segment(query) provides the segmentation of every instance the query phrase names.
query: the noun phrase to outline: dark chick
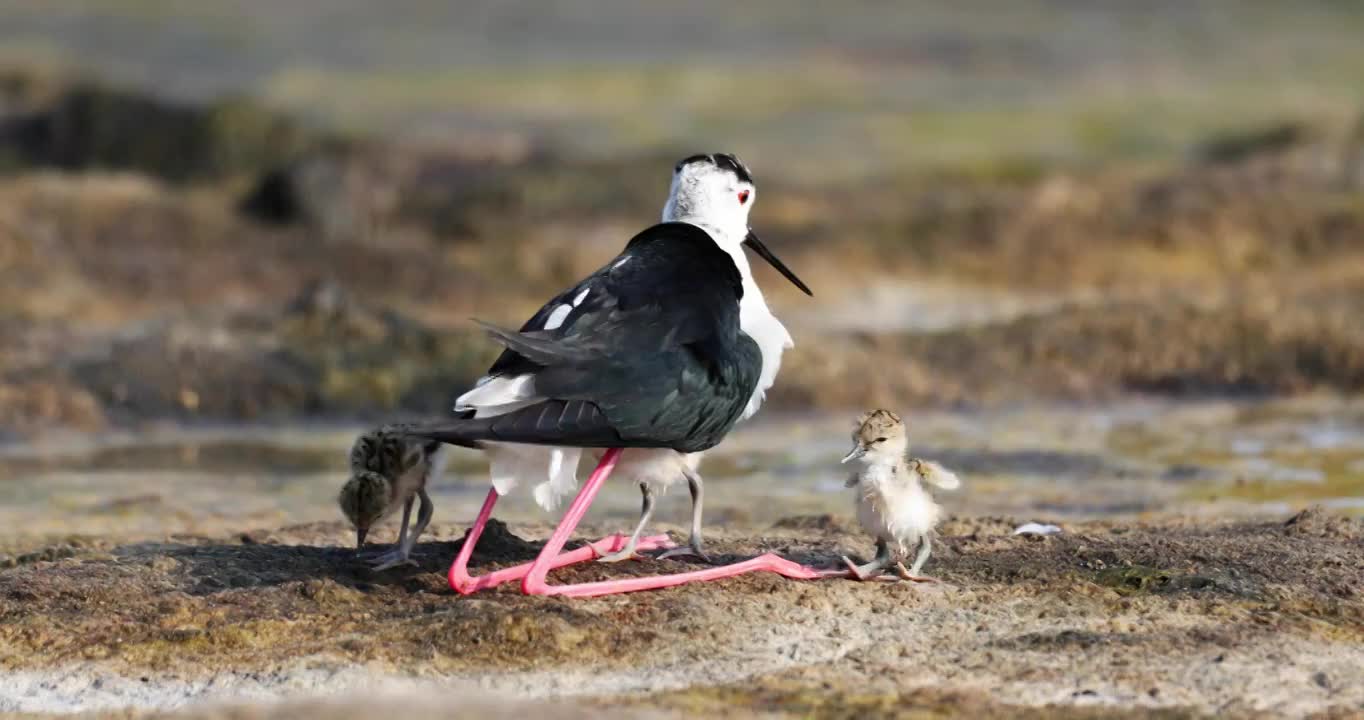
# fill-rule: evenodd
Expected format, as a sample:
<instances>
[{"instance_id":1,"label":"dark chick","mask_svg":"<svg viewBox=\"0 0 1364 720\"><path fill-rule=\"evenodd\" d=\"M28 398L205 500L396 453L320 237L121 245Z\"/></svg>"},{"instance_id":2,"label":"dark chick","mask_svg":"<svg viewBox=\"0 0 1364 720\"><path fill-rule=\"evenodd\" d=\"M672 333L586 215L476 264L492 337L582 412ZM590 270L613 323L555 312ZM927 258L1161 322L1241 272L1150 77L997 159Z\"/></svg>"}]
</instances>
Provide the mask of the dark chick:
<instances>
[{"instance_id":1,"label":"dark chick","mask_svg":"<svg viewBox=\"0 0 1364 720\"><path fill-rule=\"evenodd\" d=\"M403 511L399 541L389 550L363 556L373 562L375 571L410 563L411 550L431 519L433 506L426 488L428 481L443 470L444 456L441 443L419 439L401 433L397 427L381 427L363 434L356 439L350 454L351 476L342 488L338 500L343 513L356 529L357 549L362 548L369 530L401 507ZM419 497L420 505L412 532L408 532L412 508Z\"/></svg>"}]
</instances>

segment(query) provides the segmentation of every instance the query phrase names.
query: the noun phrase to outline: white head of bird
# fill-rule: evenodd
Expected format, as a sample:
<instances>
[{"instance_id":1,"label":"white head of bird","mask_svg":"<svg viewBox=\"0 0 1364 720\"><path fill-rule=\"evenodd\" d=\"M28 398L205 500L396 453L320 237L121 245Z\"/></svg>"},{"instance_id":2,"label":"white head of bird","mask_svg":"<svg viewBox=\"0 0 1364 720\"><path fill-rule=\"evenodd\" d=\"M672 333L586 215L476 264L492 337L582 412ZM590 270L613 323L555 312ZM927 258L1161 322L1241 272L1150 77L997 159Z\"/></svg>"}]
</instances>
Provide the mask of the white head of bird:
<instances>
[{"instance_id":1,"label":"white head of bird","mask_svg":"<svg viewBox=\"0 0 1364 720\"><path fill-rule=\"evenodd\" d=\"M735 156L726 154L694 155L679 161L675 167L668 199L662 214L663 222L678 221L699 225L710 231L719 243L737 248L747 236L749 231L748 218L756 198L756 187L748 170Z\"/></svg>"},{"instance_id":2,"label":"white head of bird","mask_svg":"<svg viewBox=\"0 0 1364 720\"><path fill-rule=\"evenodd\" d=\"M858 461L865 465L895 464L904 458L908 443L907 431L904 423L898 415L886 409L877 409L864 414L858 418L856 427L852 434L853 447L841 462Z\"/></svg>"},{"instance_id":3,"label":"white head of bird","mask_svg":"<svg viewBox=\"0 0 1364 720\"><path fill-rule=\"evenodd\" d=\"M723 153L685 157L675 166L668 198L662 213L663 222L684 222L703 228L732 259L742 278L743 294L740 300L740 324L744 331L757 342L762 352L763 365L758 386L742 416L744 420L757 412L768 388L772 386L779 370L782 353L794 344L789 332L770 311L763 293L755 281L744 248L752 250L770 264L788 280L808 295L813 293L793 272L764 245L748 225L749 214L756 200L756 187L750 171L735 155Z\"/></svg>"},{"instance_id":4,"label":"white head of bird","mask_svg":"<svg viewBox=\"0 0 1364 720\"><path fill-rule=\"evenodd\" d=\"M746 246L771 264L786 278L808 295L812 294L808 287L763 244L749 226L749 214L756 201L756 186L749 170L735 155L724 153L694 155L683 159L675 166L668 198L662 213L662 222L685 222L705 229L722 249L731 255L744 281L744 295L740 307L747 313L752 306L766 306L762 294L753 280L750 266L743 250Z\"/></svg>"}]
</instances>

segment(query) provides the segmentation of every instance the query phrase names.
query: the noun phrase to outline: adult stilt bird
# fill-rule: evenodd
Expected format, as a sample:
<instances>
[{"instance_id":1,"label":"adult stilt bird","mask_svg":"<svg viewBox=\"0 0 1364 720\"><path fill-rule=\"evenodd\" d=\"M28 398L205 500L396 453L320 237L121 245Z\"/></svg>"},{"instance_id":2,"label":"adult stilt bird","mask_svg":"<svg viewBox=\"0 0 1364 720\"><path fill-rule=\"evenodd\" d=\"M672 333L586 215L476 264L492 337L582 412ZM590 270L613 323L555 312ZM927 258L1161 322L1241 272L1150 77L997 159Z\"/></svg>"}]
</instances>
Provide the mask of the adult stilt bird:
<instances>
[{"instance_id":1,"label":"adult stilt bird","mask_svg":"<svg viewBox=\"0 0 1364 720\"><path fill-rule=\"evenodd\" d=\"M809 289L757 239L747 222L756 192L749 170L731 154L689 156L676 165L662 222L636 235L621 254L591 276L549 301L517 332L484 325L506 349L476 386L456 401L461 418L408 430L419 437L486 449L491 459L493 487L451 571L451 586L465 593L522 576L524 592L539 594L593 595L652 588L767 568L794 577L820 577L820 573L771 555L730 566L668 576L554 588L543 582L548 569L613 550L613 559L668 544L664 537L639 538L651 508L649 486L687 478L693 499L693 525L688 552L701 556L701 482L694 455L718 444L737 422L754 414L774 381L783 351L793 345L789 333L770 311L754 279L743 248L751 248L809 295ZM576 468L584 451L598 457L598 466L535 563L475 579L467 574L466 563L498 496L523 480L538 480L534 497L547 510L577 487ZM576 553L557 555L609 473L618 468L643 485L646 503L639 526L631 537L614 536Z\"/></svg>"}]
</instances>

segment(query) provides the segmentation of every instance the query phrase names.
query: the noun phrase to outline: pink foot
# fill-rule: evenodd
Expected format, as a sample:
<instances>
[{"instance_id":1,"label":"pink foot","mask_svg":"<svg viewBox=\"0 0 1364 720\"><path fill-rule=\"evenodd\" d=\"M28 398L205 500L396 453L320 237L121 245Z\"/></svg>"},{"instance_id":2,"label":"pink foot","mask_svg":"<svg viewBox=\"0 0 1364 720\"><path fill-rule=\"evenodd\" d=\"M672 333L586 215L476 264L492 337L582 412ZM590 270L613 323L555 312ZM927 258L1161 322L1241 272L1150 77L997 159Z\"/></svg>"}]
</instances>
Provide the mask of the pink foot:
<instances>
[{"instance_id":1,"label":"pink foot","mask_svg":"<svg viewBox=\"0 0 1364 720\"><path fill-rule=\"evenodd\" d=\"M897 577L904 580L914 582L925 583L942 584L942 580L927 576L921 576L913 574L904 566L903 562L897 562L895 566L895 573Z\"/></svg>"},{"instance_id":2,"label":"pink foot","mask_svg":"<svg viewBox=\"0 0 1364 720\"><path fill-rule=\"evenodd\" d=\"M621 449L611 449L604 454L599 464L569 508L564 517L522 581L522 592L532 595L559 595L567 597L590 597L676 586L692 582L720 579L757 571L775 572L787 578L809 580L841 575L843 571L819 571L769 553L727 566L661 576L623 579L559 586L547 584L547 573L555 567L559 551L585 514L593 499L619 459Z\"/></svg>"},{"instance_id":3,"label":"pink foot","mask_svg":"<svg viewBox=\"0 0 1364 720\"><path fill-rule=\"evenodd\" d=\"M881 573L873 575L863 574L857 565L849 558L845 556L841 560L847 568L834 571L825 571L835 573L833 576L844 577L864 582L869 581L896 582L903 576L894 576Z\"/></svg>"},{"instance_id":4,"label":"pink foot","mask_svg":"<svg viewBox=\"0 0 1364 720\"><path fill-rule=\"evenodd\" d=\"M847 570L838 570L840 576L845 577L863 582L872 581L894 581L897 579L880 572L873 574L864 574L859 567L849 558L843 555L842 560Z\"/></svg>"},{"instance_id":5,"label":"pink foot","mask_svg":"<svg viewBox=\"0 0 1364 720\"><path fill-rule=\"evenodd\" d=\"M758 571L770 571L792 579L819 579L826 576L821 572L768 553L742 562L715 568L661 576L632 578L557 586L550 585L542 578L527 578L523 583L523 592L533 595L559 595L567 597L590 597L677 586L692 582L721 579Z\"/></svg>"},{"instance_id":6,"label":"pink foot","mask_svg":"<svg viewBox=\"0 0 1364 720\"><path fill-rule=\"evenodd\" d=\"M590 559L599 559L621 550L625 547L628 541L628 536L621 534L613 534L583 547L593 549L593 555ZM636 551L665 550L675 548L676 544L666 535L644 536L638 540L636 546ZM570 562L561 563L556 562L554 568L560 567L574 563ZM526 563L517 567L529 568L533 563ZM570 552L581 552L581 549Z\"/></svg>"},{"instance_id":7,"label":"pink foot","mask_svg":"<svg viewBox=\"0 0 1364 720\"><path fill-rule=\"evenodd\" d=\"M507 582L524 578L533 563L526 563L479 576L472 576L467 569L467 563L496 502L498 495L494 488L489 494L474 525L467 534L462 547L449 572L449 585L463 596ZM615 534L554 558L551 567L556 568L587 561L622 549L629 538L621 534ZM675 546L665 534L641 538L637 546L641 550L668 548Z\"/></svg>"},{"instance_id":8,"label":"pink foot","mask_svg":"<svg viewBox=\"0 0 1364 720\"><path fill-rule=\"evenodd\" d=\"M457 575L452 567L451 585L456 591L466 595L484 589L492 588L509 581L523 579L533 564L528 562L479 576L471 576L465 569ZM625 535L615 534L571 551L558 555L551 564L551 568L555 569L596 559L623 549L628 539ZM642 537L637 543L637 550L669 549L675 544L665 535Z\"/></svg>"}]
</instances>

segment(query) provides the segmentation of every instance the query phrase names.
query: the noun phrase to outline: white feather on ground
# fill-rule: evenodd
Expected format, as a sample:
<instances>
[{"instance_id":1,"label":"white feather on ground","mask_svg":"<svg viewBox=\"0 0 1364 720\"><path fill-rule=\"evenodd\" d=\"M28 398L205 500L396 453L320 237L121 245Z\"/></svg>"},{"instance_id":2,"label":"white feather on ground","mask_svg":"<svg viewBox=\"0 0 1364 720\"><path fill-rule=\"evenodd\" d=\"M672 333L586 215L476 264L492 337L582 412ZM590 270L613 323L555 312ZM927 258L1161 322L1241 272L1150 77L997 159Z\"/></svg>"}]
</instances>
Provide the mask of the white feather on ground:
<instances>
[{"instance_id":1,"label":"white feather on ground","mask_svg":"<svg viewBox=\"0 0 1364 720\"><path fill-rule=\"evenodd\" d=\"M1047 524L1042 524L1034 522L1030 522L1016 528L1013 535L1050 535L1062 532L1061 528L1055 525Z\"/></svg>"}]
</instances>

